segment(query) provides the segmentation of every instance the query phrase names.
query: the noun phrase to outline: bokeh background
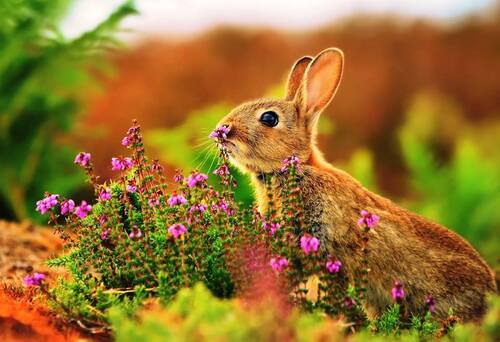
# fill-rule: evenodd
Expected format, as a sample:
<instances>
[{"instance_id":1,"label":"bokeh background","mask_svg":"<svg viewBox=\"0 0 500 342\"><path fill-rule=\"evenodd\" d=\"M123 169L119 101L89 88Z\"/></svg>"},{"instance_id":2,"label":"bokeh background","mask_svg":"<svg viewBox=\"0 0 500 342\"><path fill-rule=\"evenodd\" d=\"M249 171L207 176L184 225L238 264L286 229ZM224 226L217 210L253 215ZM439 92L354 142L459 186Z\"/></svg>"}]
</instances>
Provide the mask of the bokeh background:
<instances>
[{"instance_id":1,"label":"bokeh background","mask_svg":"<svg viewBox=\"0 0 500 342\"><path fill-rule=\"evenodd\" d=\"M90 199L82 174L72 163L77 151L90 151L102 182L112 176L110 158L127 153L119 143L134 117L142 126L148 151L165 165L170 175L176 167L187 171L198 168L208 173L214 166L214 150L209 148L207 136L218 120L241 101L264 96L281 96L289 67L302 55L313 55L330 46L341 47L346 57L344 78L336 97L322 117L319 143L328 160L351 173L369 188L449 227L468 239L493 266L499 265L500 248L500 2L489 0L441 0L437 1L365 0L350 1L312 0L307 1L139 0L134 2L91 0L3 0L0 4L0 218L16 221L27 220L44 222L35 210L35 202L47 190L77 199ZM252 193L244 177L239 175L238 199L251 204Z\"/></svg>"}]
</instances>

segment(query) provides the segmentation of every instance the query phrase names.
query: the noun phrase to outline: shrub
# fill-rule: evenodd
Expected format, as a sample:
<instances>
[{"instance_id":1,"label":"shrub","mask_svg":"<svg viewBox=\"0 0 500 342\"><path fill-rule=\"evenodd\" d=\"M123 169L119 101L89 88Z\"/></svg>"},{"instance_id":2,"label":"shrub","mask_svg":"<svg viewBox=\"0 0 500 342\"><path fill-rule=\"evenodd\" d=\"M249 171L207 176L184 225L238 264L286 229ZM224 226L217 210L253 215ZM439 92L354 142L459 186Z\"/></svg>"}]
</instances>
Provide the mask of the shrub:
<instances>
[{"instance_id":1,"label":"shrub","mask_svg":"<svg viewBox=\"0 0 500 342\"><path fill-rule=\"evenodd\" d=\"M107 311L112 307L129 315L133 314L149 300L158 300L166 305L184 288L190 288L201 282L216 296L222 298L233 297L236 293L247 301L257 303L265 298L273 298L282 304L282 310L289 310L289 306L296 306L310 312L321 312L333 317L341 317L348 322L352 332L368 326L369 322L361 306L365 293L367 269L356 270L358 277L352 281L347 277L341 261L320 249L320 242L304 224L298 182L300 162L294 155L284 161L281 171L287 182L276 199L271 191L271 176L263 176L268 189L269 209L267 213L260 213L254 208L242 208L234 199L236 184L228 167L227 154L223 142L226 133L224 127L217 128L210 136L216 140L220 151L220 164L213 173L220 177L220 191L207 183L208 175L195 171L184 177L179 170L174 177L175 189L169 193L168 183L158 162L149 160L145 154L140 127L135 122L121 142L131 152L130 156L113 157L111 161L112 169L118 172L117 179L99 185L93 170L91 154L81 152L74 161L84 169L95 193L96 203L76 202L56 194L46 193L45 198L37 202L37 210L50 216L49 221L64 238L66 251L63 255L48 261L49 265L65 267L71 277L59 279L58 284L48 292L53 304L65 314L91 326L105 329L109 326ZM389 334L408 327L405 313L398 309L375 324L379 331ZM357 223L363 237L362 252L369 259L368 247L371 230L376 229L379 217L363 210ZM397 304L404 298L403 284L396 282L391 294ZM280 209L274 206L277 200L283 203Z\"/></svg>"}]
</instances>

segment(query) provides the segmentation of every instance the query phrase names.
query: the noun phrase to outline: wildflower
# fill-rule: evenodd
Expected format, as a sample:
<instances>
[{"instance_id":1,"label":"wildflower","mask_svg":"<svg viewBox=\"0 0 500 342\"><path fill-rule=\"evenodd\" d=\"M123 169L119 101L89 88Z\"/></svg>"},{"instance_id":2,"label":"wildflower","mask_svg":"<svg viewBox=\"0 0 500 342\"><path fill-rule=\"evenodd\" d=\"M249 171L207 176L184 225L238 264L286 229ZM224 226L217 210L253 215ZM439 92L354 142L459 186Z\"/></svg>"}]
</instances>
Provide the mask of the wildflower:
<instances>
[{"instance_id":1,"label":"wildflower","mask_svg":"<svg viewBox=\"0 0 500 342\"><path fill-rule=\"evenodd\" d=\"M345 297L343 302L344 306L346 309L350 309L354 307L356 304L356 303L353 298L352 298L348 296L346 297Z\"/></svg>"},{"instance_id":2,"label":"wildflower","mask_svg":"<svg viewBox=\"0 0 500 342\"><path fill-rule=\"evenodd\" d=\"M158 160L154 160L151 167L152 171L155 172L159 173L163 172L163 167L160 165Z\"/></svg>"},{"instance_id":3,"label":"wildflower","mask_svg":"<svg viewBox=\"0 0 500 342\"><path fill-rule=\"evenodd\" d=\"M277 257L275 258L271 258L270 263L269 263L273 270L280 272L286 267L289 265L289 261L286 258L282 257Z\"/></svg>"},{"instance_id":4,"label":"wildflower","mask_svg":"<svg viewBox=\"0 0 500 342\"><path fill-rule=\"evenodd\" d=\"M361 216L357 222L359 226L365 226L369 228L372 228L376 226L379 220L379 216L372 214L365 210L361 210Z\"/></svg>"},{"instance_id":5,"label":"wildflower","mask_svg":"<svg viewBox=\"0 0 500 342\"><path fill-rule=\"evenodd\" d=\"M101 190L99 194L99 200L104 201L109 200L111 196L110 190L106 188L105 188Z\"/></svg>"},{"instance_id":6,"label":"wildflower","mask_svg":"<svg viewBox=\"0 0 500 342\"><path fill-rule=\"evenodd\" d=\"M230 206L225 199L221 199L219 202L212 205L212 209L216 211L225 211L228 216L232 216L234 213L234 211Z\"/></svg>"},{"instance_id":7,"label":"wildflower","mask_svg":"<svg viewBox=\"0 0 500 342\"><path fill-rule=\"evenodd\" d=\"M326 263L326 268L329 273L337 273L339 272L342 265L341 261L339 260L331 261L333 260L328 260Z\"/></svg>"},{"instance_id":8,"label":"wildflower","mask_svg":"<svg viewBox=\"0 0 500 342\"><path fill-rule=\"evenodd\" d=\"M85 218L92 209L92 206L86 203L88 202L85 201L81 201L81 204L77 207L75 209L75 213L78 217L82 219Z\"/></svg>"},{"instance_id":9,"label":"wildflower","mask_svg":"<svg viewBox=\"0 0 500 342\"><path fill-rule=\"evenodd\" d=\"M131 168L133 165L132 159L128 157L125 158L121 157L113 157L112 160L112 170L125 170Z\"/></svg>"},{"instance_id":10,"label":"wildflower","mask_svg":"<svg viewBox=\"0 0 500 342\"><path fill-rule=\"evenodd\" d=\"M160 205L160 201L158 197L157 196L153 196L155 197L152 197L148 199L148 203L149 207L159 206Z\"/></svg>"},{"instance_id":11,"label":"wildflower","mask_svg":"<svg viewBox=\"0 0 500 342\"><path fill-rule=\"evenodd\" d=\"M168 228L168 232L172 235L173 235L174 239L176 239L183 235L187 231L186 227L182 224L174 224Z\"/></svg>"},{"instance_id":12,"label":"wildflower","mask_svg":"<svg viewBox=\"0 0 500 342\"><path fill-rule=\"evenodd\" d=\"M300 240L300 244L302 249L306 255L312 252L316 252L318 250L319 246L319 240L316 238L309 235L303 235Z\"/></svg>"},{"instance_id":13,"label":"wildflower","mask_svg":"<svg viewBox=\"0 0 500 342\"><path fill-rule=\"evenodd\" d=\"M283 165L281 169L279 170L282 172L287 172L289 168L293 166L296 168L298 168L300 163L300 161L298 157L292 155L292 156L289 157L283 160Z\"/></svg>"},{"instance_id":14,"label":"wildflower","mask_svg":"<svg viewBox=\"0 0 500 342\"><path fill-rule=\"evenodd\" d=\"M394 286L391 291L392 298L397 302L399 302L404 298L405 294L403 287L403 284L399 281L395 281Z\"/></svg>"},{"instance_id":15,"label":"wildflower","mask_svg":"<svg viewBox=\"0 0 500 342\"><path fill-rule=\"evenodd\" d=\"M228 165L224 163L225 164L222 164L212 173L221 177L228 176L230 175L230 171Z\"/></svg>"},{"instance_id":16,"label":"wildflower","mask_svg":"<svg viewBox=\"0 0 500 342\"><path fill-rule=\"evenodd\" d=\"M188 177L187 182L188 187L192 188L196 186L198 184L203 184L208 178L209 177L205 174L197 172L194 172Z\"/></svg>"},{"instance_id":17,"label":"wildflower","mask_svg":"<svg viewBox=\"0 0 500 342\"><path fill-rule=\"evenodd\" d=\"M99 217L99 222L102 227L108 220L107 216L105 214L101 214Z\"/></svg>"},{"instance_id":18,"label":"wildflower","mask_svg":"<svg viewBox=\"0 0 500 342\"><path fill-rule=\"evenodd\" d=\"M262 224L262 228L265 230L269 230L269 235L274 235L275 232L280 228L280 224L279 223L275 223L273 222L269 223L265 221Z\"/></svg>"},{"instance_id":19,"label":"wildflower","mask_svg":"<svg viewBox=\"0 0 500 342\"><path fill-rule=\"evenodd\" d=\"M189 213L192 214L196 211L199 211L201 213L205 212L205 211L207 208L207 206L202 204L195 204L191 206L189 210Z\"/></svg>"},{"instance_id":20,"label":"wildflower","mask_svg":"<svg viewBox=\"0 0 500 342\"><path fill-rule=\"evenodd\" d=\"M77 154L74 161L75 164L78 164L84 167L88 166L91 158L91 153L81 152Z\"/></svg>"},{"instance_id":21,"label":"wildflower","mask_svg":"<svg viewBox=\"0 0 500 342\"><path fill-rule=\"evenodd\" d=\"M132 193L136 192L137 190L137 186L135 184L131 183L129 183L126 187L127 192Z\"/></svg>"},{"instance_id":22,"label":"wildflower","mask_svg":"<svg viewBox=\"0 0 500 342\"><path fill-rule=\"evenodd\" d=\"M23 281L26 286L41 286L43 281L45 278L46 277L45 274L36 272L32 275L29 275L25 277Z\"/></svg>"},{"instance_id":23,"label":"wildflower","mask_svg":"<svg viewBox=\"0 0 500 342\"><path fill-rule=\"evenodd\" d=\"M40 212L41 214L45 214L48 211L53 207L58 204L58 199L59 195L57 194L51 194L53 195L48 195L44 198L43 199L36 202L36 210Z\"/></svg>"},{"instance_id":24,"label":"wildflower","mask_svg":"<svg viewBox=\"0 0 500 342\"><path fill-rule=\"evenodd\" d=\"M104 230L103 231L100 235L101 240L107 240L107 239L109 235L110 231L110 229L108 228Z\"/></svg>"},{"instance_id":25,"label":"wildflower","mask_svg":"<svg viewBox=\"0 0 500 342\"><path fill-rule=\"evenodd\" d=\"M67 213L72 212L75 207L75 202L71 199L70 199L62 202L61 203L61 215L65 215Z\"/></svg>"},{"instance_id":26,"label":"wildflower","mask_svg":"<svg viewBox=\"0 0 500 342\"><path fill-rule=\"evenodd\" d=\"M130 140L128 136L126 136L122 139L121 144L126 147L130 144Z\"/></svg>"},{"instance_id":27,"label":"wildflower","mask_svg":"<svg viewBox=\"0 0 500 342\"><path fill-rule=\"evenodd\" d=\"M181 195L173 194L167 201L167 202L171 208L172 207L176 205L183 205L187 203L187 201L185 197Z\"/></svg>"},{"instance_id":28,"label":"wildflower","mask_svg":"<svg viewBox=\"0 0 500 342\"><path fill-rule=\"evenodd\" d=\"M227 139L227 135L230 131L230 128L226 125L219 125L221 126L217 126L209 135L209 138L215 139L219 141L220 142L224 141Z\"/></svg>"},{"instance_id":29,"label":"wildflower","mask_svg":"<svg viewBox=\"0 0 500 342\"><path fill-rule=\"evenodd\" d=\"M137 225L134 225L133 228L132 232L129 233L129 237L132 238L141 238L142 236L142 231L138 229Z\"/></svg>"},{"instance_id":30,"label":"wildflower","mask_svg":"<svg viewBox=\"0 0 500 342\"><path fill-rule=\"evenodd\" d=\"M175 174L173 178L174 182L179 183L184 179L183 174L182 176L182 171L180 169L176 169L175 172Z\"/></svg>"},{"instance_id":31,"label":"wildflower","mask_svg":"<svg viewBox=\"0 0 500 342\"><path fill-rule=\"evenodd\" d=\"M432 294L431 296L430 294L426 296L425 303L427 308L429 312L434 313L435 313L436 307L435 309L435 304Z\"/></svg>"}]
</instances>

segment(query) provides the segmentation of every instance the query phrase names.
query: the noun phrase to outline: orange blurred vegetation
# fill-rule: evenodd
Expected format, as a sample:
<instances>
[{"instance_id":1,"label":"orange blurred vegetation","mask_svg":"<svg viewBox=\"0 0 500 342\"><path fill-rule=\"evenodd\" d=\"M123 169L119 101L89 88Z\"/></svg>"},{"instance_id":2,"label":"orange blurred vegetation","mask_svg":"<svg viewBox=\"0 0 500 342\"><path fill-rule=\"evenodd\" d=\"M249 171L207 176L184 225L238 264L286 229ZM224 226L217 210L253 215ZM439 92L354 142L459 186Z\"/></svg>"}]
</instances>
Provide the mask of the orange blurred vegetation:
<instances>
[{"instance_id":1,"label":"orange blurred vegetation","mask_svg":"<svg viewBox=\"0 0 500 342\"><path fill-rule=\"evenodd\" d=\"M232 28L220 28L191 39L182 41L152 39L111 57L116 69L115 77L105 82L102 93L90 95L89 111L84 120L85 127L105 127L105 136L84 141L84 147L93 152L99 173L109 176L109 161L112 155L123 153L119 141L133 118L138 118L144 129L176 126L193 110L220 102L232 104L264 95L270 88L283 82L292 63L301 56L315 54L326 47L335 46L344 50L346 58L344 78L336 98L326 113L335 125L334 134L321 137L320 145L329 160L343 161L359 146L369 147L376 155L378 177L387 192L397 193L401 191L404 174L397 142L393 139L396 128L400 126L404 112L415 93L423 89L445 94L460 105L468 120L476 122L498 114L500 107L498 92L500 88L500 12L493 19L483 20L470 18L447 26L421 21L405 23L394 18L356 17L336 25L305 33L283 33L267 30L243 30Z\"/></svg>"}]
</instances>

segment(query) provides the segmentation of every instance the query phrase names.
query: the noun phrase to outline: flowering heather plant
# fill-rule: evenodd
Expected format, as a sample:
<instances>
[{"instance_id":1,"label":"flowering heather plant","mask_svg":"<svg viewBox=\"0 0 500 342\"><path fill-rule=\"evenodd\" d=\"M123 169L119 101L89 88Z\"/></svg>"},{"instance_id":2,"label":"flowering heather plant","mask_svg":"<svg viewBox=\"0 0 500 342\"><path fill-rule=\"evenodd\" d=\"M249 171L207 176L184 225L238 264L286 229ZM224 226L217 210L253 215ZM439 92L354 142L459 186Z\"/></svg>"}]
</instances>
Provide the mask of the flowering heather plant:
<instances>
[{"instance_id":1,"label":"flowering heather plant","mask_svg":"<svg viewBox=\"0 0 500 342\"><path fill-rule=\"evenodd\" d=\"M131 314L148 298L154 297L167 304L180 289L201 282L217 297L230 297L246 289L258 274L271 274L281 287L290 304L312 311L319 310L333 316L341 315L356 327L366 326L367 320L361 306L364 282L348 278L341 260L326 252L315 233L305 226L298 183L300 161L295 156L285 159L279 177L286 177L286 183L280 194L281 208L275 208L276 200L270 190L273 175L263 175L268 190L269 210L265 213L259 213L256 208L241 208L234 200L235 183L230 172L224 143L230 128L220 126L210 135L219 146L221 163L213 172L220 177L220 185L217 189L206 182L209 176L194 169L187 177L177 170L173 180L176 188L171 189L159 163L148 159L145 154L140 127L135 122L121 142L130 152L130 157L112 157L111 168L117 172L116 179L99 185L93 171L92 159L89 153L80 153L74 161L86 171L90 184L94 187L95 201L83 201L77 206L73 200L56 194L49 194L37 204L37 210L50 216L49 221L64 238L66 253L48 262L53 266L65 266L71 275L71 280L61 279L56 287L51 290L50 299L67 314L91 325L106 325L106 310L114 305L121 305ZM363 250L367 247L369 230L376 226L379 218L363 210L359 222L365 235ZM251 258L241 258L246 247ZM310 279L316 279L317 286L310 287ZM266 260L262 263L256 262L262 257Z\"/></svg>"}]
</instances>

